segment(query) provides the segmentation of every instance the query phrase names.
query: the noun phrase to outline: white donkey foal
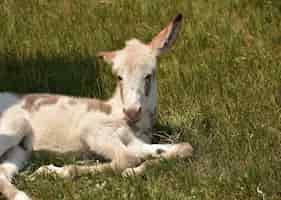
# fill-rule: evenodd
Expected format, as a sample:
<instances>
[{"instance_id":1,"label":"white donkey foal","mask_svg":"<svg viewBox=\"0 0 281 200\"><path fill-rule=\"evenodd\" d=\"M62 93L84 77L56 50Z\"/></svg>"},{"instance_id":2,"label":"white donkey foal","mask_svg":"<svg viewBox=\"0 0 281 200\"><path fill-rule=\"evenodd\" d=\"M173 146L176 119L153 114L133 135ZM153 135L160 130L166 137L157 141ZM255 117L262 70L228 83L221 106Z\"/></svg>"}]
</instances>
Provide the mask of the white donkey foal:
<instances>
[{"instance_id":1,"label":"white donkey foal","mask_svg":"<svg viewBox=\"0 0 281 200\"><path fill-rule=\"evenodd\" d=\"M151 130L156 114L156 58L171 46L175 39L183 17L179 15L167 25L150 43L145 44L135 39L128 41L124 49L108 52L99 52L100 56L113 65L113 73L117 75L118 79L117 87L113 97L106 101L102 101L95 99L46 94L33 94L21 96L5 93L0 93L0 110L2 114L0 120L0 154L1 158L0 171L0 192L9 199L22 200L30 199L25 193L18 190L11 183L12 177L23 167L31 150L44 150L64 153L65 152L86 151L98 154L111 161L108 163L85 166L70 165L62 167L56 167L52 165L40 167L37 172L42 173L52 172L64 177L111 169L116 170L128 175L135 174L141 174L148 165L162 158L186 157L191 155L193 149L188 143L174 144L150 144L152 135Z\"/></svg>"}]
</instances>

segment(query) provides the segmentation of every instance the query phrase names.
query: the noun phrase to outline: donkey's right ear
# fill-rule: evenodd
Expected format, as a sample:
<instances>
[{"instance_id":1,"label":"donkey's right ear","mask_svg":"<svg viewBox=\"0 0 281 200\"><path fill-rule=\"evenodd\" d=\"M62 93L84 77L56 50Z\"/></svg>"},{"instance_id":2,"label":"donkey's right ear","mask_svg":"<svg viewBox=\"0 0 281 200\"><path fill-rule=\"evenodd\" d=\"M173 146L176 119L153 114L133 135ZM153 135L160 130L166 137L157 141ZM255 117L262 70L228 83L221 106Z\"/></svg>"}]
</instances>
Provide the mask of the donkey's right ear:
<instances>
[{"instance_id":1,"label":"donkey's right ear","mask_svg":"<svg viewBox=\"0 0 281 200\"><path fill-rule=\"evenodd\" d=\"M103 52L98 52L97 55L98 57L102 57L104 60L106 62L110 64L112 64L116 56L116 51L101 51Z\"/></svg>"},{"instance_id":2,"label":"donkey's right ear","mask_svg":"<svg viewBox=\"0 0 281 200\"><path fill-rule=\"evenodd\" d=\"M157 56L161 54L171 47L175 40L180 28L182 21L182 14L178 14L162 31L155 36L149 44L153 51L155 51Z\"/></svg>"}]
</instances>

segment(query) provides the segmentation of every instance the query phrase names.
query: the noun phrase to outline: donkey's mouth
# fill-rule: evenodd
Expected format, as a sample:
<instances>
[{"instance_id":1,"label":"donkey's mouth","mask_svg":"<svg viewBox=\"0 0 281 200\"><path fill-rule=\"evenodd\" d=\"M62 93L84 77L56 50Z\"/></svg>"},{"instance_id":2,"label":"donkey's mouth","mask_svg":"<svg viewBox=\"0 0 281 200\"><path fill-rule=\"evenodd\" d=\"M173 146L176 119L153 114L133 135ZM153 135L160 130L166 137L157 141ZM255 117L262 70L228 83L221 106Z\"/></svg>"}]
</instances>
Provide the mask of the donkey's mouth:
<instances>
[{"instance_id":1,"label":"donkey's mouth","mask_svg":"<svg viewBox=\"0 0 281 200\"><path fill-rule=\"evenodd\" d=\"M130 118L126 116L125 115L124 119L129 125L133 125L140 121L140 117L132 118Z\"/></svg>"}]
</instances>

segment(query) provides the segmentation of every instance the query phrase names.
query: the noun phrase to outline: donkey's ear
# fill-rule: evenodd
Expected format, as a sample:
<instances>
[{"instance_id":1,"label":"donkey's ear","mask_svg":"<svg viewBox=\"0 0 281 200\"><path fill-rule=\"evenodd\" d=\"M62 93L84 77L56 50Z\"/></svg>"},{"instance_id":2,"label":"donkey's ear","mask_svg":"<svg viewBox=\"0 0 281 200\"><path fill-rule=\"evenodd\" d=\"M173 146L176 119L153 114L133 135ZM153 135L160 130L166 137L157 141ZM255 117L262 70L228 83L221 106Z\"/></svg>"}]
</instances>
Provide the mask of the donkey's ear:
<instances>
[{"instance_id":1,"label":"donkey's ear","mask_svg":"<svg viewBox=\"0 0 281 200\"><path fill-rule=\"evenodd\" d=\"M116 56L116 51L101 51L103 52L98 52L97 55L98 57L102 57L107 63L112 64L114 59Z\"/></svg>"},{"instance_id":2,"label":"donkey's ear","mask_svg":"<svg viewBox=\"0 0 281 200\"><path fill-rule=\"evenodd\" d=\"M157 56L161 54L167 50L174 42L176 38L178 32L180 28L182 20L182 14L178 14L162 31L155 36L149 44L150 47L155 51Z\"/></svg>"}]
</instances>

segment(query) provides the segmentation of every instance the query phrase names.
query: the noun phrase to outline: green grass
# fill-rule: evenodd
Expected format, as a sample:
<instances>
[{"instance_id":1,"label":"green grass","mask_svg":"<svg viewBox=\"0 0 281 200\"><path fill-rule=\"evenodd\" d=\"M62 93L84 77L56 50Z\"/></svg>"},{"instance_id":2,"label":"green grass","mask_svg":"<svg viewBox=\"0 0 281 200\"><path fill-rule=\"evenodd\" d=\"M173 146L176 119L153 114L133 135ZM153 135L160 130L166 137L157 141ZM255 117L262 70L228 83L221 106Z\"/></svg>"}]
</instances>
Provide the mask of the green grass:
<instances>
[{"instance_id":1,"label":"green grass","mask_svg":"<svg viewBox=\"0 0 281 200\"><path fill-rule=\"evenodd\" d=\"M135 37L147 42L155 34L175 15L180 12L184 14L184 23L178 39L172 50L160 59L158 71L159 117L159 133L167 135L175 141L188 141L195 147L195 153L193 159L165 162L148 170L144 177L134 177L125 179L113 173L90 175L73 180L63 179L55 177L39 177L35 180L28 179L28 175L41 164L73 162L73 158L69 159L35 154L32 159L33 163L26 171L15 179L15 184L36 199L158 199L215 200L224 199L228 200L281 199L281 4L279 0L198 0L194 1L176 0L131 1L95 0L87 1L71 0L0 0L0 89L17 92L49 92L106 98L112 93L114 86L109 66L94 57L97 51L122 48L125 40ZM257 193L259 188L264 195Z\"/></svg>"}]
</instances>

